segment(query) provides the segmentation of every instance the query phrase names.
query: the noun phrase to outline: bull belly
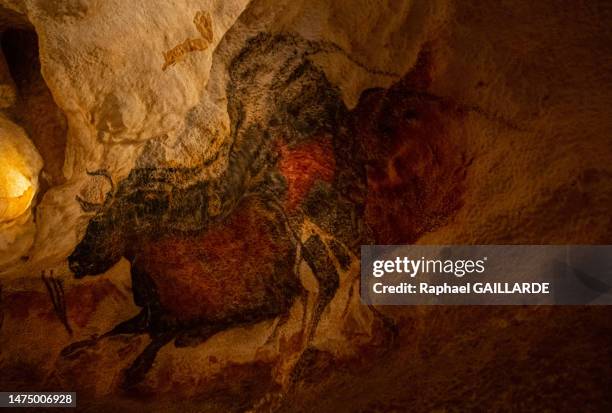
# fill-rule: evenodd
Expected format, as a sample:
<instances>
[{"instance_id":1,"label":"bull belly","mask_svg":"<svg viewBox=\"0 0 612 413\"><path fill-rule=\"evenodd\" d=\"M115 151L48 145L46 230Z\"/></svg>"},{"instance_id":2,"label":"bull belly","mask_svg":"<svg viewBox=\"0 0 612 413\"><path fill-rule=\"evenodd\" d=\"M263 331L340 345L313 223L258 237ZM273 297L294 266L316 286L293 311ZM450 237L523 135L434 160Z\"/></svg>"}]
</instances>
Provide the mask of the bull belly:
<instances>
[{"instance_id":1,"label":"bull belly","mask_svg":"<svg viewBox=\"0 0 612 413\"><path fill-rule=\"evenodd\" d=\"M294 272L295 249L281 220L256 200L243 203L223 222L196 236L168 236L154 242L148 242L138 262L138 270L144 273L152 282L161 307L165 314L179 321L206 320L213 322L232 319L238 323L272 316L287 310L298 291L298 280Z\"/></svg>"}]
</instances>

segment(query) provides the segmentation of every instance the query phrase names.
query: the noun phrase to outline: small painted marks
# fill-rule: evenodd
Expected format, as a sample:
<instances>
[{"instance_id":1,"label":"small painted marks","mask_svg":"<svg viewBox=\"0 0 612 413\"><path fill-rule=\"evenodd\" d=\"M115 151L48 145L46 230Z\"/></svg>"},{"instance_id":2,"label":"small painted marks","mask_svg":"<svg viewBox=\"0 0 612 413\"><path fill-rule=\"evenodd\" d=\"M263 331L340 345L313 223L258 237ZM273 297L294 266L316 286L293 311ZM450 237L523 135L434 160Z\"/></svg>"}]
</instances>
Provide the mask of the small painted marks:
<instances>
[{"instance_id":1,"label":"small painted marks","mask_svg":"<svg viewBox=\"0 0 612 413\"><path fill-rule=\"evenodd\" d=\"M168 51L164 52L164 59L165 61L162 70L166 70L168 67L173 65L183 58L186 54L197 51L203 51L207 49L208 45L202 38L198 38L196 39L187 39L182 43L176 46Z\"/></svg>"},{"instance_id":2,"label":"small painted marks","mask_svg":"<svg viewBox=\"0 0 612 413\"><path fill-rule=\"evenodd\" d=\"M63 283L61 279L53 276L53 269L48 277L43 270L41 277L50 296L55 313L69 334L72 335L72 329L70 326L67 315L66 304Z\"/></svg>"},{"instance_id":3,"label":"small painted marks","mask_svg":"<svg viewBox=\"0 0 612 413\"><path fill-rule=\"evenodd\" d=\"M209 43L212 43L213 37L212 20L210 15L208 12L198 11L194 18L194 24L196 28L201 35L203 40Z\"/></svg>"},{"instance_id":4,"label":"small painted marks","mask_svg":"<svg viewBox=\"0 0 612 413\"><path fill-rule=\"evenodd\" d=\"M182 59L188 54L193 52L206 50L212 42L213 37L212 22L212 18L208 12L198 11L195 16L193 22L201 37L199 38L189 38L171 49L167 51L163 52L164 60L164 64L161 69L165 71L169 67L175 64Z\"/></svg>"}]
</instances>

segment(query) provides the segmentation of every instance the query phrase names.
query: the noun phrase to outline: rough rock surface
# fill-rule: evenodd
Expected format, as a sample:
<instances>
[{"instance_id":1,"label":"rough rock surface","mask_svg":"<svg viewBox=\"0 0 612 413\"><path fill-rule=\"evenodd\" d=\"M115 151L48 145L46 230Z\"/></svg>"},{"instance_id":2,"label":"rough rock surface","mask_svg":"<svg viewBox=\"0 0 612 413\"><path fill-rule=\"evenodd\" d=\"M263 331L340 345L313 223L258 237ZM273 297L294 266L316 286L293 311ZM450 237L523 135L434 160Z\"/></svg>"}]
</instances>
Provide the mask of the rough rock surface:
<instances>
[{"instance_id":1,"label":"rough rock surface","mask_svg":"<svg viewBox=\"0 0 612 413\"><path fill-rule=\"evenodd\" d=\"M609 410L612 316L607 308L372 308L359 304L359 245L371 243L494 244L605 244L612 239L612 58L612 7L603 0L562 6L554 2L255 0L134 0L1 0L0 135L0 387L21 390L69 388L79 392L79 402L93 410L268 411L366 411L527 410ZM24 189L15 191L8 169L23 175Z\"/></svg>"}]
</instances>

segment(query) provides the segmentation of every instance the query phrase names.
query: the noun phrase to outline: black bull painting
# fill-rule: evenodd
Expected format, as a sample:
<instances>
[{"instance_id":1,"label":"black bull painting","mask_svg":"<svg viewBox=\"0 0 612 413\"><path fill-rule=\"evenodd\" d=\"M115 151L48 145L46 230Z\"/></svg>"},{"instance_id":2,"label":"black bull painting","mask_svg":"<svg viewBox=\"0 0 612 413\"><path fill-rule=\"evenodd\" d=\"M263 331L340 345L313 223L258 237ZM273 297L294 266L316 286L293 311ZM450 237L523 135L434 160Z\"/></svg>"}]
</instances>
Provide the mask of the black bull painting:
<instances>
[{"instance_id":1,"label":"black bull painting","mask_svg":"<svg viewBox=\"0 0 612 413\"><path fill-rule=\"evenodd\" d=\"M69 358L106 337L119 334L149 334L151 342L125 372L123 386L129 388L142 381L161 347L173 341L176 346L196 345L222 330L278 317L281 325L295 300L308 300L296 270L304 260L315 275L319 289L309 325L304 325L303 338L306 348L324 311L338 289L339 275L330 254L345 267L349 265L350 257L368 237L363 218L366 190L365 152L352 132L353 116L343 103L338 91L309 59L310 55L321 52L323 46L293 36L260 34L251 39L229 66L230 81L227 90L231 129L230 140L225 148L228 160L226 170L217 179L202 179L200 172L206 165L190 168L177 168L164 165L134 168L127 178L114 185L109 175L103 170L90 173L105 176L111 183L111 190L102 204L96 206L78 198L84 211L95 213L82 240L69 257L69 266L77 278L104 273L122 257L130 260L134 302L143 309L139 314L100 336L74 343L63 350L62 355ZM331 247L316 234L302 240L299 229L307 219L333 237ZM145 147L141 160L151 156Z\"/></svg>"}]
</instances>

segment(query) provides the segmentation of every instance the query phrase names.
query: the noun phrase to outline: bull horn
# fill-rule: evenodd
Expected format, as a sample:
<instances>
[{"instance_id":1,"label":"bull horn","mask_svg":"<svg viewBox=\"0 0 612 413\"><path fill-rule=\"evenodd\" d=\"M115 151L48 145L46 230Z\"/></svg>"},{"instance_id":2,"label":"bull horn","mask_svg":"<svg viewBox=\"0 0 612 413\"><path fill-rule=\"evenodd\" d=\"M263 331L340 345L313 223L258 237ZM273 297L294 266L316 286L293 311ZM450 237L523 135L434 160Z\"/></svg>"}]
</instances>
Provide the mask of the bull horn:
<instances>
[{"instance_id":1,"label":"bull horn","mask_svg":"<svg viewBox=\"0 0 612 413\"><path fill-rule=\"evenodd\" d=\"M86 171L87 174L91 176L101 176L107 179L111 187L110 193L114 193L115 188L114 183L111 176L107 170L105 169L97 169L99 170L91 171Z\"/></svg>"},{"instance_id":2,"label":"bull horn","mask_svg":"<svg viewBox=\"0 0 612 413\"><path fill-rule=\"evenodd\" d=\"M81 208L84 212L93 212L97 213L101 210L109 195L113 195L115 191L115 186L112 178L109 173L106 169L99 169L94 171L86 171L87 174L91 176L100 176L106 178L110 185L110 191L106 195L105 202L101 203L93 203L85 200L78 195L75 197L76 201L80 204Z\"/></svg>"},{"instance_id":3,"label":"bull horn","mask_svg":"<svg viewBox=\"0 0 612 413\"><path fill-rule=\"evenodd\" d=\"M84 212L99 212L103 204L101 203L95 203L89 202L83 199L79 196L77 195L75 198L78 203L80 204L81 208Z\"/></svg>"}]
</instances>

